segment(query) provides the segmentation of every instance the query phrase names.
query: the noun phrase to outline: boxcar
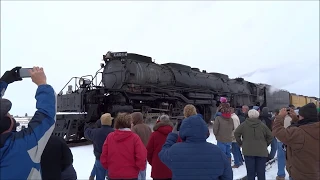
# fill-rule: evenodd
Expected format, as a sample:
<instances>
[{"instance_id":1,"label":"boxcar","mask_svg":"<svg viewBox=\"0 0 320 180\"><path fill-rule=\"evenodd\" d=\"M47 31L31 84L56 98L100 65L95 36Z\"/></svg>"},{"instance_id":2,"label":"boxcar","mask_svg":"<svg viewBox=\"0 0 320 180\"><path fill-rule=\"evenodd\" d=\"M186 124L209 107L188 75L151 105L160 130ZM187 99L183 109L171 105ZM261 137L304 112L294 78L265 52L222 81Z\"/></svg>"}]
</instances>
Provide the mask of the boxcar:
<instances>
[{"instance_id":1,"label":"boxcar","mask_svg":"<svg viewBox=\"0 0 320 180\"><path fill-rule=\"evenodd\" d=\"M302 95L299 95L292 93L290 95L290 100L291 104L295 106L296 107L301 107L307 104L307 97Z\"/></svg>"}]
</instances>

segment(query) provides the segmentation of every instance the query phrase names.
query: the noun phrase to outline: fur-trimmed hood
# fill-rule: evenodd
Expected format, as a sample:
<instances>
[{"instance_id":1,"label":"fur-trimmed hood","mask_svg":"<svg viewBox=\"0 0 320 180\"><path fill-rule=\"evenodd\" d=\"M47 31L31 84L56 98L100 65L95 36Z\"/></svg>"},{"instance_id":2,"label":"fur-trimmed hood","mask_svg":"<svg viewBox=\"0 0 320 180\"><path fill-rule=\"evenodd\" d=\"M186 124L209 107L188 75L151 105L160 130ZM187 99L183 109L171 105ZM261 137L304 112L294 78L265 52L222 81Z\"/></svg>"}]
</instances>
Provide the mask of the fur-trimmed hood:
<instances>
[{"instance_id":1,"label":"fur-trimmed hood","mask_svg":"<svg viewBox=\"0 0 320 180\"><path fill-rule=\"evenodd\" d=\"M154 131L156 131L161 127L165 126L169 126L173 129L174 126L172 122L167 120L168 121L161 121L155 124L153 128Z\"/></svg>"}]
</instances>

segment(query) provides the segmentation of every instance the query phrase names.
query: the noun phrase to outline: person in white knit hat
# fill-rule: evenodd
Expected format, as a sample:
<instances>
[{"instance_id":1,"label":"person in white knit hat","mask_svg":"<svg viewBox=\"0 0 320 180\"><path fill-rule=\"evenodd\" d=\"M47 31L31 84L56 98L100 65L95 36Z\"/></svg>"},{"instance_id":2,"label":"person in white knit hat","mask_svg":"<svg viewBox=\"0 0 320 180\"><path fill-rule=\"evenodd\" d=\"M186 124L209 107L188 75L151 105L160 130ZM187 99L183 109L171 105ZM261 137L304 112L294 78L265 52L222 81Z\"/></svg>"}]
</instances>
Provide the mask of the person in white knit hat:
<instances>
[{"instance_id":1,"label":"person in white knit hat","mask_svg":"<svg viewBox=\"0 0 320 180\"><path fill-rule=\"evenodd\" d=\"M259 113L256 109L252 109L248 111L248 118L235 130L234 135L237 142L242 148L243 154L244 155L247 172L247 180L254 180L257 174L259 180L266 180L265 173L265 166L267 159L268 155L268 151L267 147L272 143L273 138L272 134L270 130L259 118Z\"/></svg>"}]
</instances>

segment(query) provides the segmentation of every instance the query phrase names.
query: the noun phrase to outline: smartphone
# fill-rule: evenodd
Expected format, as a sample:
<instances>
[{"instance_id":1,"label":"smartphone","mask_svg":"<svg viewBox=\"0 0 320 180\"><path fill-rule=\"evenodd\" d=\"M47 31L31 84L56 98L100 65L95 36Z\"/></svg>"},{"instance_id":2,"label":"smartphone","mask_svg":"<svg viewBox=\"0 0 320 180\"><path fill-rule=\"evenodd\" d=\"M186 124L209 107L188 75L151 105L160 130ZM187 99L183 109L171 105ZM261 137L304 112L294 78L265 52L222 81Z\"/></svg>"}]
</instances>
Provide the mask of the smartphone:
<instances>
[{"instance_id":1,"label":"smartphone","mask_svg":"<svg viewBox=\"0 0 320 180\"><path fill-rule=\"evenodd\" d=\"M32 68L21 68L19 71L19 76L22 78L27 78L31 77L30 72L29 74L29 70L34 69Z\"/></svg>"}]
</instances>

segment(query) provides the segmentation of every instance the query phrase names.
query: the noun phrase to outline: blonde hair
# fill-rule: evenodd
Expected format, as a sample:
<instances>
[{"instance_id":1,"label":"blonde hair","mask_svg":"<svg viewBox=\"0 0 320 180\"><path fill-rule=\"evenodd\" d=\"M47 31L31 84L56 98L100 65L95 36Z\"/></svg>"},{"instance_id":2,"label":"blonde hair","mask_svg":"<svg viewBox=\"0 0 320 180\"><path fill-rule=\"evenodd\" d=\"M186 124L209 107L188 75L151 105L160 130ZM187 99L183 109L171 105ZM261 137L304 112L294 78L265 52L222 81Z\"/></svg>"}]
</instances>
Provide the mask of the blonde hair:
<instances>
[{"instance_id":1,"label":"blonde hair","mask_svg":"<svg viewBox=\"0 0 320 180\"><path fill-rule=\"evenodd\" d=\"M186 118L192 116L192 115L196 115L197 113L195 106L191 104L189 104L185 106L184 109L183 113Z\"/></svg>"},{"instance_id":2,"label":"blonde hair","mask_svg":"<svg viewBox=\"0 0 320 180\"><path fill-rule=\"evenodd\" d=\"M132 114L126 113L118 113L117 117L115 119L115 126L114 124L115 129L127 128L131 128L131 124L133 120L132 116L130 115Z\"/></svg>"}]
</instances>

